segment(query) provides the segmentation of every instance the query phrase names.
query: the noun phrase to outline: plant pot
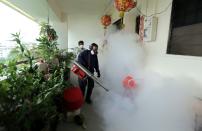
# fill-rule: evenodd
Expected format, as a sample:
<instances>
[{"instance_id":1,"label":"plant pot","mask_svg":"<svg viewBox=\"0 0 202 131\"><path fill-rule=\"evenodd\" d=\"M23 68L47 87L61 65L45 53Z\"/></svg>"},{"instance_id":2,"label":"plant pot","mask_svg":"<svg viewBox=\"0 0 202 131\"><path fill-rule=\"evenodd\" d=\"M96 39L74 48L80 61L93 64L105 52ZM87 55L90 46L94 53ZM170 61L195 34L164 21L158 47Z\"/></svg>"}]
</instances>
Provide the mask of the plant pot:
<instances>
[{"instance_id":1,"label":"plant pot","mask_svg":"<svg viewBox=\"0 0 202 131\"><path fill-rule=\"evenodd\" d=\"M51 65L49 66L58 67L59 65L59 59L56 57L50 60L50 62Z\"/></svg>"},{"instance_id":2,"label":"plant pot","mask_svg":"<svg viewBox=\"0 0 202 131\"><path fill-rule=\"evenodd\" d=\"M42 62L38 64L38 70L43 73L45 74L48 73L48 63L47 65L44 61L42 64Z\"/></svg>"}]
</instances>

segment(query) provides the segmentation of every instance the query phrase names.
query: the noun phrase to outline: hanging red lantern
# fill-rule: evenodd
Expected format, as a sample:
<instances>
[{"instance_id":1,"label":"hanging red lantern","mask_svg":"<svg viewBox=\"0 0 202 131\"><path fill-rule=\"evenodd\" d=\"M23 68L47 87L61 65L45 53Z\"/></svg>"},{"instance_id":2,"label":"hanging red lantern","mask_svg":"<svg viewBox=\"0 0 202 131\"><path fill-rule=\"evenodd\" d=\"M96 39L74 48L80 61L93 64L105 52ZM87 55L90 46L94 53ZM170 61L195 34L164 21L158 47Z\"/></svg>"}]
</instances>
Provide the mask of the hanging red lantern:
<instances>
[{"instance_id":1,"label":"hanging red lantern","mask_svg":"<svg viewBox=\"0 0 202 131\"><path fill-rule=\"evenodd\" d=\"M124 14L127 10L129 6L131 0L115 0L115 5L116 9L121 13L119 15L122 19L124 16Z\"/></svg>"},{"instance_id":2,"label":"hanging red lantern","mask_svg":"<svg viewBox=\"0 0 202 131\"><path fill-rule=\"evenodd\" d=\"M130 0L128 8L126 11L128 12L132 9L136 7L137 4L138 3L132 0Z\"/></svg>"},{"instance_id":3,"label":"hanging red lantern","mask_svg":"<svg viewBox=\"0 0 202 131\"><path fill-rule=\"evenodd\" d=\"M101 17L101 22L104 27L104 29L106 29L108 25L109 26L111 23L111 16L107 15L105 15Z\"/></svg>"},{"instance_id":4,"label":"hanging red lantern","mask_svg":"<svg viewBox=\"0 0 202 131\"><path fill-rule=\"evenodd\" d=\"M121 16L122 28L124 27L123 21L124 15L125 12L129 11L135 7L136 6L136 2L133 0L115 0L115 6L117 10L118 10L120 14L119 13L120 18Z\"/></svg>"}]
</instances>

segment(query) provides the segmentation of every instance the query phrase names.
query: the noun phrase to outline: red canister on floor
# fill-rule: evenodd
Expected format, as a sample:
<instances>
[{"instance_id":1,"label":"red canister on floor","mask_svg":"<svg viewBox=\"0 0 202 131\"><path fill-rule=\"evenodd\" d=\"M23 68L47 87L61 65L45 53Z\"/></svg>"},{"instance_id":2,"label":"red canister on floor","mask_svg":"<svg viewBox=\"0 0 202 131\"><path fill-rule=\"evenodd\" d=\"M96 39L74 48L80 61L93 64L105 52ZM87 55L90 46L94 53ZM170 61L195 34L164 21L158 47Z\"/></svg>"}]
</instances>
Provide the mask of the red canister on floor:
<instances>
[{"instance_id":1,"label":"red canister on floor","mask_svg":"<svg viewBox=\"0 0 202 131\"><path fill-rule=\"evenodd\" d=\"M81 89L78 87L70 87L72 88L68 88L64 90L64 94L65 108L69 111L74 111L81 108L84 102L84 100Z\"/></svg>"}]
</instances>

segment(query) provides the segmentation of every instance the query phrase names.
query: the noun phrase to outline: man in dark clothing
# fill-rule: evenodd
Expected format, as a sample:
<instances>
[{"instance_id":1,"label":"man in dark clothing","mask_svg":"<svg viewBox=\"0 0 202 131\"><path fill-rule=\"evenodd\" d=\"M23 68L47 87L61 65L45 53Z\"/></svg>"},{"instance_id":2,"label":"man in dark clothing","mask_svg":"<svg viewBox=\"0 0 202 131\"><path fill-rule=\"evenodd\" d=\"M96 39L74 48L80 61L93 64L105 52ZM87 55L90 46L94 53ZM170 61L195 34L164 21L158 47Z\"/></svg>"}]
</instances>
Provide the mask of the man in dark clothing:
<instances>
[{"instance_id":1,"label":"man in dark clothing","mask_svg":"<svg viewBox=\"0 0 202 131\"><path fill-rule=\"evenodd\" d=\"M78 56L81 52L85 50L84 45L84 40L83 42L82 40L78 42L78 47L75 48L76 55L78 58Z\"/></svg>"},{"instance_id":2,"label":"man in dark clothing","mask_svg":"<svg viewBox=\"0 0 202 131\"><path fill-rule=\"evenodd\" d=\"M98 45L94 43L92 45L91 43L89 50L85 50L79 54L78 59L78 63L82 65L87 69L88 69L93 75L95 70L97 73L97 77L100 77L99 65L97 55ZM92 102L91 97L94 86L94 80L89 77L85 78L87 79L82 79L78 78L79 85L82 91L83 95L85 95L85 90L87 85L88 86L87 91L86 98L86 102L89 104L93 103Z\"/></svg>"}]
</instances>

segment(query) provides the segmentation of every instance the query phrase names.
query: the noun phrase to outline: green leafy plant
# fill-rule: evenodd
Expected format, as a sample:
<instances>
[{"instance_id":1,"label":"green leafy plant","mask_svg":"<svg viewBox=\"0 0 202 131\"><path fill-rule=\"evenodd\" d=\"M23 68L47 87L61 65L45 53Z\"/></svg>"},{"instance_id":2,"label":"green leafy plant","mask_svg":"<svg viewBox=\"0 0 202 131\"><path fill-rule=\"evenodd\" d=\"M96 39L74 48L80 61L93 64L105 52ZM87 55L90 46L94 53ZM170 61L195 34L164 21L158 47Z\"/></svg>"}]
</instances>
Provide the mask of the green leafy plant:
<instances>
[{"instance_id":1,"label":"green leafy plant","mask_svg":"<svg viewBox=\"0 0 202 131\"><path fill-rule=\"evenodd\" d=\"M38 49L39 54L43 57L42 58L49 61L55 57L59 52L59 50L57 46L58 45L57 42L58 37L55 30L48 24L44 23L42 23L41 26L40 37L36 40L39 42Z\"/></svg>"},{"instance_id":2,"label":"green leafy plant","mask_svg":"<svg viewBox=\"0 0 202 131\"><path fill-rule=\"evenodd\" d=\"M30 50L27 49L25 45L21 42L20 37L20 33L14 33L16 34L12 34L13 39L12 41L16 42L17 46L16 49L17 47L16 51L18 55L17 54L18 58L20 55L21 60L23 58L25 58L25 62L28 62L29 66L29 71L32 72L33 70L33 65L34 55L33 57L30 51Z\"/></svg>"},{"instance_id":3,"label":"green leafy plant","mask_svg":"<svg viewBox=\"0 0 202 131\"><path fill-rule=\"evenodd\" d=\"M12 34L14 42L18 45L13 53L15 57L14 57L6 63L0 64L0 78L4 78L0 82L0 125L5 126L8 131L39 131L58 117L59 112L57 111L57 107L53 99L57 96L62 96L63 90L71 85L69 81L64 78L67 73L67 69L70 62L73 58L73 55L68 53L61 55L63 51L60 51L57 47L57 42L49 39L47 35L41 34L38 40L39 42L38 47L29 51L22 42L20 38L20 33L16 33ZM57 55L59 59L59 65L52 69L52 71L45 75L41 73L33 67L35 60L35 58L32 52L37 52L37 51L41 52L37 57L44 58L45 61L49 61L53 57ZM18 66L23 63L24 66ZM18 61L21 60L21 62Z\"/></svg>"},{"instance_id":4,"label":"green leafy plant","mask_svg":"<svg viewBox=\"0 0 202 131\"><path fill-rule=\"evenodd\" d=\"M49 41L56 41L58 38L56 31L52 28L52 26L47 23L41 23L41 28L40 35L43 36L47 37Z\"/></svg>"}]
</instances>

